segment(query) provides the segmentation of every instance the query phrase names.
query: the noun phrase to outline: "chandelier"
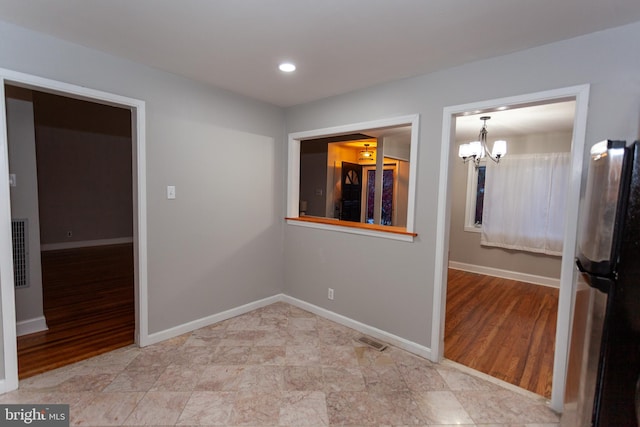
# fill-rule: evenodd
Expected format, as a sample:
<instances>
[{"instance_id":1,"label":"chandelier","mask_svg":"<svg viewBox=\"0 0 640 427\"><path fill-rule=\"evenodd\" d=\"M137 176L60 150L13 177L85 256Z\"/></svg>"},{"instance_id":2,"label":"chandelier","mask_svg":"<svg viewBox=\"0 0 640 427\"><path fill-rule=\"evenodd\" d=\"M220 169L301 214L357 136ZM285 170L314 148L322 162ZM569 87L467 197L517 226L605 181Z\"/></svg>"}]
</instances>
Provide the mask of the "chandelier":
<instances>
[{"instance_id":1,"label":"chandelier","mask_svg":"<svg viewBox=\"0 0 640 427\"><path fill-rule=\"evenodd\" d=\"M484 116L479 118L484 122L479 134L479 140L459 145L458 156L466 163L472 160L477 170L482 159L487 156L496 163L499 163L500 159L506 155L507 151L507 143L503 140L496 140L494 143L492 152L489 151L486 140L487 136L487 132L486 121L490 119L490 116Z\"/></svg>"}]
</instances>

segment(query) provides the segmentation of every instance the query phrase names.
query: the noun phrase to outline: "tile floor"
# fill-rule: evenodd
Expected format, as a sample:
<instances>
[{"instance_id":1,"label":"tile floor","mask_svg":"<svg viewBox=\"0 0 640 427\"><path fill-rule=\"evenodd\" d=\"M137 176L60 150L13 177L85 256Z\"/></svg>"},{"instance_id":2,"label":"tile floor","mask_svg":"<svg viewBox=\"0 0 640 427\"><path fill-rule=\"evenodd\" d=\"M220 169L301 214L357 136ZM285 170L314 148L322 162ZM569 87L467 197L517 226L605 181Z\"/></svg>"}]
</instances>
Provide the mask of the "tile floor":
<instances>
[{"instance_id":1,"label":"tile floor","mask_svg":"<svg viewBox=\"0 0 640 427\"><path fill-rule=\"evenodd\" d=\"M360 333L285 303L277 303L241 316L144 348L128 347L22 381L19 390L0 396L0 403L70 403L71 425L109 426L113 425L194 426L448 426L559 426L558 416L547 407L542 398L509 389L464 372L449 364L435 364L394 347L378 352L356 341Z\"/></svg>"}]
</instances>

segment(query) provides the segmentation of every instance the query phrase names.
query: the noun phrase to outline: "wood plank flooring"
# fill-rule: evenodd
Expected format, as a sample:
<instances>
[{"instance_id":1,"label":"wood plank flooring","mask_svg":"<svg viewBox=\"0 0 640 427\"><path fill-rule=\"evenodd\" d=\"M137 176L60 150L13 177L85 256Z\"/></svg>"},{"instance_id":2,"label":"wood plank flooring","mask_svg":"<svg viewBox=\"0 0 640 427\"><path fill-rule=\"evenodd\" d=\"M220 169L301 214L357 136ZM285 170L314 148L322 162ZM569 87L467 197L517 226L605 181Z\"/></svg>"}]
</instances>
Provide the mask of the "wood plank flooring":
<instances>
[{"instance_id":1,"label":"wood plank flooring","mask_svg":"<svg viewBox=\"0 0 640 427\"><path fill-rule=\"evenodd\" d=\"M19 379L22 379L134 343L135 318L134 311L134 277L132 244L105 246L42 252L44 312L49 330L24 336L18 338Z\"/></svg>"},{"instance_id":2,"label":"wood plank flooring","mask_svg":"<svg viewBox=\"0 0 640 427\"><path fill-rule=\"evenodd\" d=\"M558 298L558 289L450 269L448 274L445 331L445 357L466 366L546 397L550 398L551 392Z\"/></svg>"}]
</instances>

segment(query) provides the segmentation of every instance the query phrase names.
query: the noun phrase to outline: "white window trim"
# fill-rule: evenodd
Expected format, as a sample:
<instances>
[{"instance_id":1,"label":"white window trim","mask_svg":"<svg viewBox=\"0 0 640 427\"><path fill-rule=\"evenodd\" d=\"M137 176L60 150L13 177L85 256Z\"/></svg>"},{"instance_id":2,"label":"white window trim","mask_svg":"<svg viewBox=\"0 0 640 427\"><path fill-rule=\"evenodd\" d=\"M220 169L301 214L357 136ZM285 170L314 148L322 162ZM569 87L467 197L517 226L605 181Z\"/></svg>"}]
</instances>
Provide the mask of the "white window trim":
<instances>
[{"instance_id":1,"label":"white window trim","mask_svg":"<svg viewBox=\"0 0 640 427\"><path fill-rule=\"evenodd\" d=\"M395 233L346 227L339 224L334 225L305 222L295 220L299 215L300 146L301 140L332 136L360 132L372 129L388 127L410 125L411 129L409 185L408 191L407 222L406 231L414 234L415 208L415 201L418 155L419 123L419 115L415 114L384 119L306 131L290 133L288 137L288 163L287 186L287 207L286 214L288 224L304 227L319 229L405 241L414 242L414 236Z\"/></svg>"},{"instance_id":2,"label":"white window trim","mask_svg":"<svg viewBox=\"0 0 640 427\"><path fill-rule=\"evenodd\" d=\"M481 233L482 229L481 225L476 225L475 222L476 199L477 187L477 170L472 161L467 164L468 169L467 172L466 199L465 208L465 214L464 231L469 232ZM480 166L486 166L486 158L480 161Z\"/></svg>"}]
</instances>

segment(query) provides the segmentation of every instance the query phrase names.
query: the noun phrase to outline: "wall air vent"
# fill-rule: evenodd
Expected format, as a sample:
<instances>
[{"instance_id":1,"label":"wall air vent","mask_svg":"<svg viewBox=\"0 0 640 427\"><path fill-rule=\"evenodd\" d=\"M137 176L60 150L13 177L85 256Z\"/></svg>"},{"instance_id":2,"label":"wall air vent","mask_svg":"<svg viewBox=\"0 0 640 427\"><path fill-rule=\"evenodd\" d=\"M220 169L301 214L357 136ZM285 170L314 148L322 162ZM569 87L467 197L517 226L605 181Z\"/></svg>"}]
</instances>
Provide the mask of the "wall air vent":
<instances>
[{"instance_id":1,"label":"wall air vent","mask_svg":"<svg viewBox=\"0 0 640 427\"><path fill-rule=\"evenodd\" d=\"M12 237L13 259L14 283L16 288L23 288L29 286L28 244L28 219L12 219Z\"/></svg>"}]
</instances>

